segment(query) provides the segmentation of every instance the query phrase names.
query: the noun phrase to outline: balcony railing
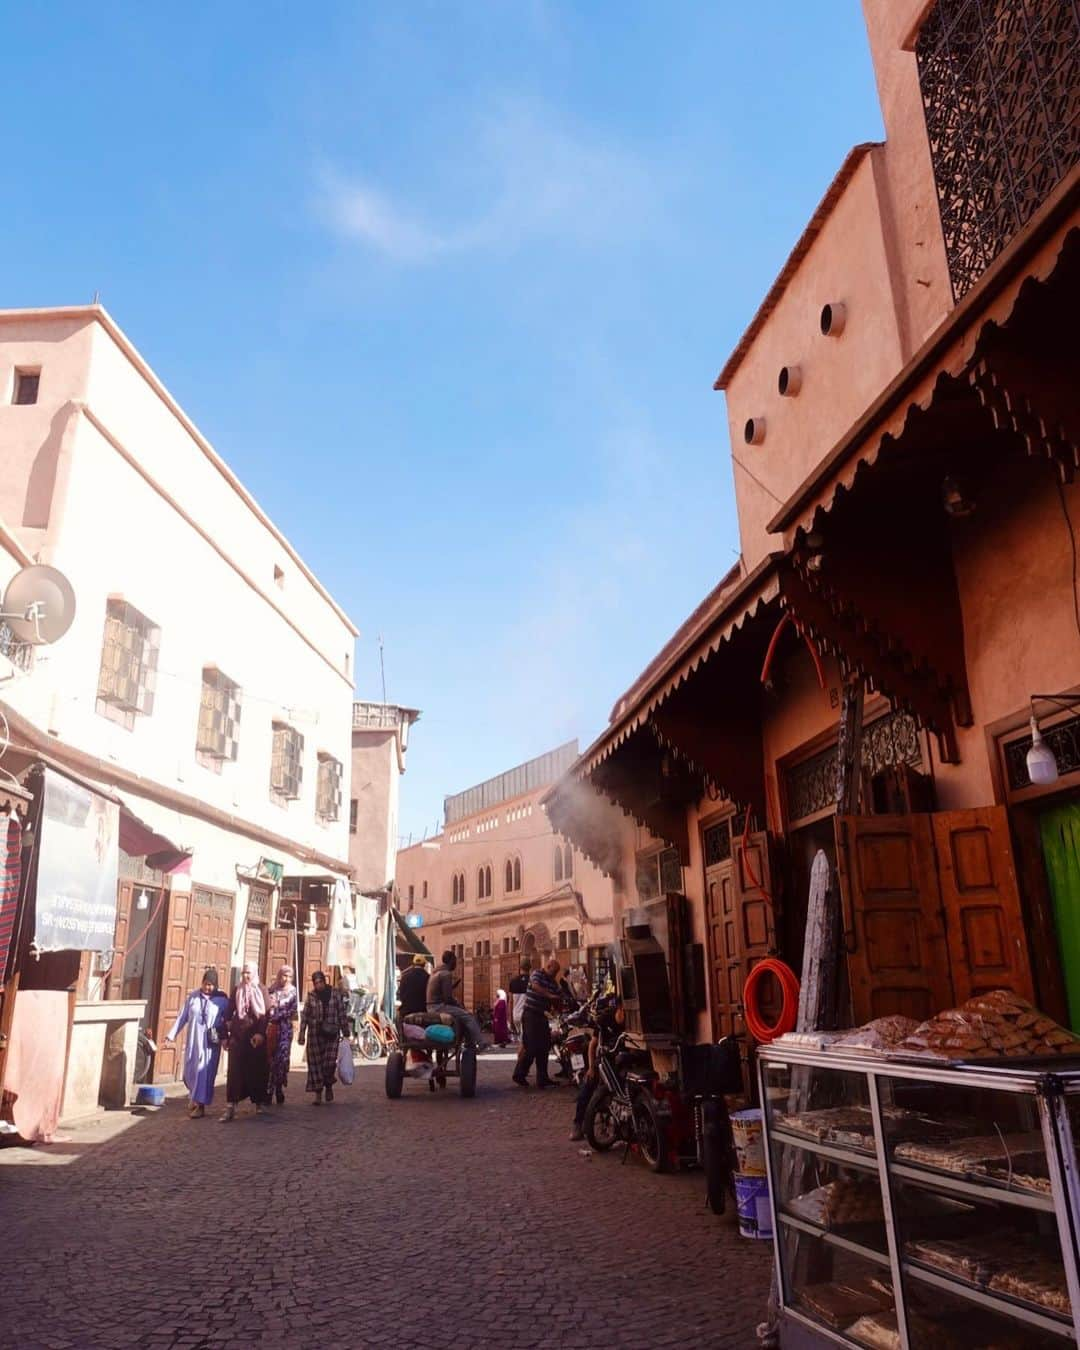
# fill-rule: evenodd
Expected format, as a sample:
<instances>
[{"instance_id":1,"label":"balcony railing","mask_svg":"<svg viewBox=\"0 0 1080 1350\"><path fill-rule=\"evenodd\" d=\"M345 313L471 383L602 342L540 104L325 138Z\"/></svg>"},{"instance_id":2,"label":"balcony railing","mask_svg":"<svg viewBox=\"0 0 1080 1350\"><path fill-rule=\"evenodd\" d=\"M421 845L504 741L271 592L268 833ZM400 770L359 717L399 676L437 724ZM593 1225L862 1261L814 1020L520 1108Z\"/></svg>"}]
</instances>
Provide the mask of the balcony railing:
<instances>
[{"instance_id":1,"label":"balcony railing","mask_svg":"<svg viewBox=\"0 0 1080 1350\"><path fill-rule=\"evenodd\" d=\"M405 711L396 705L374 702L354 702L352 727L363 729L397 729L403 720Z\"/></svg>"},{"instance_id":2,"label":"balcony railing","mask_svg":"<svg viewBox=\"0 0 1080 1350\"><path fill-rule=\"evenodd\" d=\"M1080 159L1080 0L939 0L921 28L915 49L953 293L958 302Z\"/></svg>"}]
</instances>

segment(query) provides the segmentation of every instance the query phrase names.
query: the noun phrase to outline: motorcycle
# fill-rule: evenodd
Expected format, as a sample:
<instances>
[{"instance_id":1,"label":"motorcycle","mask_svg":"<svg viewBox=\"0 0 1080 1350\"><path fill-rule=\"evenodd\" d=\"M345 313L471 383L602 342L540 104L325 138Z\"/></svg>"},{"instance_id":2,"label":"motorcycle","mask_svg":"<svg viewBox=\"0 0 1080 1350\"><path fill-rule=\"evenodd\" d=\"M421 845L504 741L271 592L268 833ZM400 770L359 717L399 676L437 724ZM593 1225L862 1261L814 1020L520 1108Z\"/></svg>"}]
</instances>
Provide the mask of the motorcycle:
<instances>
[{"instance_id":1,"label":"motorcycle","mask_svg":"<svg viewBox=\"0 0 1080 1350\"><path fill-rule=\"evenodd\" d=\"M586 1110L583 1128L588 1143L596 1152L607 1152L619 1141L625 1145L626 1153L635 1146L651 1170L664 1173L672 1167L670 1136L671 1102L655 1093L656 1076L648 1053L631 1041L623 1030L612 1040L601 1022L596 1064L599 1082Z\"/></svg>"},{"instance_id":2,"label":"motorcycle","mask_svg":"<svg viewBox=\"0 0 1080 1350\"><path fill-rule=\"evenodd\" d=\"M551 1049L560 1064L555 1076L565 1079L574 1086L580 1086L586 1074L589 1041L597 1029L594 1014L593 1000L574 1011L562 1012L554 1021L551 1031Z\"/></svg>"}]
</instances>

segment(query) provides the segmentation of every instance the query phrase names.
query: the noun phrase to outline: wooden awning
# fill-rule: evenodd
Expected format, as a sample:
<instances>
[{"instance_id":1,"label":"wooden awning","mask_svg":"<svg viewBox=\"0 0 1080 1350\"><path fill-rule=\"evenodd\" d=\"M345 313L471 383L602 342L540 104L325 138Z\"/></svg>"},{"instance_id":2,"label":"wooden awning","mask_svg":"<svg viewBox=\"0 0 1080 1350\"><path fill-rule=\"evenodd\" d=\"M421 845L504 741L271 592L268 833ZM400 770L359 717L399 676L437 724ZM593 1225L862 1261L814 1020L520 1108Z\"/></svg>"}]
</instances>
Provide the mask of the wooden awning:
<instances>
[{"instance_id":1,"label":"wooden awning","mask_svg":"<svg viewBox=\"0 0 1080 1350\"><path fill-rule=\"evenodd\" d=\"M1017 432L1019 448L1056 459L1065 475L1074 473L1080 430L1075 400L1070 397L1075 380L1077 337L1075 320L1080 242L1080 168L1076 166L1050 196L1044 209L1020 232L902 370L767 524L768 531L782 536L789 547L814 528L865 471L883 458L902 454L906 434L939 403L940 396L954 397L958 386L972 393L1001 428ZM1014 336L1012 360L1002 355L1002 335L1009 329ZM1016 359L1032 341L1027 362Z\"/></svg>"}]
</instances>

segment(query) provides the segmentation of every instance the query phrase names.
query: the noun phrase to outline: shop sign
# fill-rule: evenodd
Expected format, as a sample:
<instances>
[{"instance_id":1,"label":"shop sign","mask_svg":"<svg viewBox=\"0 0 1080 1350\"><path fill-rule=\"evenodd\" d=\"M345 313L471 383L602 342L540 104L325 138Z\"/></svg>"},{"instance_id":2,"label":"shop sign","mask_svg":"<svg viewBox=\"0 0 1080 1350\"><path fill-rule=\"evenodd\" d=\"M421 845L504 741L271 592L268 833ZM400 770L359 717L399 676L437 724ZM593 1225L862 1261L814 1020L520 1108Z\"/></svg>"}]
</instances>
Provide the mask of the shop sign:
<instances>
[{"instance_id":1,"label":"shop sign","mask_svg":"<svg viewBox=\"0 0 1080 1350\"><path fill-rule=\"evenodd\" d=\"M406 926L412 929L418 929L423 927L424 920L422 913L411 913L406 916Z\"/></svg>"},{"instance_id":2,"label":"shop sign","mask_svg":"<svg viewBox=\"0 0 1080 1350\"><path fill-rule=\"evenodd\" d=\"M39 837L34 944L41 951L75 950L103 952L112 949L114 942L119 855L119 805L46 768L43 775L43 803Z\"/></svg>"}]
</instances>

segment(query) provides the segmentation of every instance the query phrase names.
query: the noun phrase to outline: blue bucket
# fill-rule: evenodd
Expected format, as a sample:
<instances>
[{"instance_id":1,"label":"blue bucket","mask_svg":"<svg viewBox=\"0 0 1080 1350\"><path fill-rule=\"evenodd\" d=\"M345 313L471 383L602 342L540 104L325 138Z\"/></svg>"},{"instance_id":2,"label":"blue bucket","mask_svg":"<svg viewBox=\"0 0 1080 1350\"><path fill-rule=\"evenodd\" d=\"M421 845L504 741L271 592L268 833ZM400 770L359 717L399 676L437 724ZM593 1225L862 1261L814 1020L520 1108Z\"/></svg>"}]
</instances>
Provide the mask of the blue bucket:
<instances>
[{"instance_id":1,"label":"blue bucket","mask_svg":"<svg viewBox=\"0 0 1080 1350\"><path fill-rule=\"evenodd\" d=\"M160 1106L164 1104L165 1098L165 1091L164 1087L143 1084L138 1086L135 1104L139 1106Z\"/></svg>"},{"instance_id":2,"label":"blue bucket","mask_svg":"<svg viewBox=\"0 0 1080 1350\"><path fill-rule=\"evenodd\" d=\"M747 1238L769 1240L773 1236L767 1177L735 1173L735 1186L740 1235Z\"/></svg>"}]
</instances>

